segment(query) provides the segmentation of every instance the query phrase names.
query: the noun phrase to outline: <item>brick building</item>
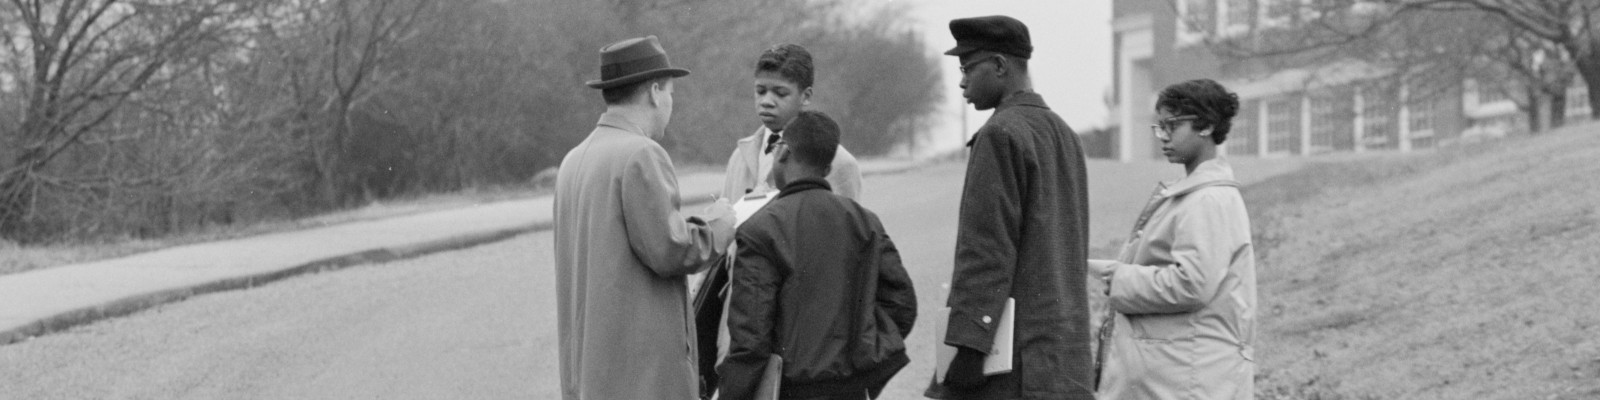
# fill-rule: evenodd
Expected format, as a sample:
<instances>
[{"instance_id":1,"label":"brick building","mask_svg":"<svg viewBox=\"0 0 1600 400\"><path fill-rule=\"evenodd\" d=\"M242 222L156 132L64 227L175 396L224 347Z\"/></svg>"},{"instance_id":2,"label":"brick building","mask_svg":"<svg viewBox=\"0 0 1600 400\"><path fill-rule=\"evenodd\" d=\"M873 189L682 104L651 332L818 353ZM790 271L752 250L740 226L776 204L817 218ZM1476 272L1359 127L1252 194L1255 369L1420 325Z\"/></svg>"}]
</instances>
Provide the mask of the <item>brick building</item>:
<instances>
[{"instance_id":1,"label":"brick building","mask_svg":"<svg viewBox=\"0 0 1600 400\"><path fill-rule=\"evenodd\" d=\"M1477 137L1492 137L1527 129L1526 117L1512 101L1507 88L1462 78L1459 85L1423 89L1407 87L1381 68L1355 60L1296 64L1224 60L1208 47L1207 38L1225 38L1243 35L1269 35L1278 30L1291 29L1302 17L1301 0L1113 0L1113 70L1115 105L1111 115L1117 127L1106 151L1121 161L1160 158L1159 144L1149 132L1156 92L1167 85L1191 79L1212 78L1240 95L1241 109L1222 152L1234 156L1301 156L1328 152L1409 151ZM1580 79L1567 93L1566 116L1587 117L1590 108ZM1358 7L1348 12L1365 12Z\"/></svg>"}]
</instances>

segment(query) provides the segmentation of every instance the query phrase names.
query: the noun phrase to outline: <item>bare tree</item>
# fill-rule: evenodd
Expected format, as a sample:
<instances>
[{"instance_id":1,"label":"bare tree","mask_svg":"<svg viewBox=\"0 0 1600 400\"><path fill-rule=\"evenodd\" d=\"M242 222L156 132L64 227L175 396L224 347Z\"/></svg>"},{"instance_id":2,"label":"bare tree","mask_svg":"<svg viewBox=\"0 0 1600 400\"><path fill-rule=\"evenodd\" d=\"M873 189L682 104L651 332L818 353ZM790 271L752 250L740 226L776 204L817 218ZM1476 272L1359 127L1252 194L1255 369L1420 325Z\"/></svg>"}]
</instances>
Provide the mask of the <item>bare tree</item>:
<instances>
[{"instance_id":1,"label":"bare tree","mask_svg":"<svg viewBox=\"0 0 1600 400\"><path fill-rule=\"evenodd\" d=\"M330 131L311 145L320 183L320 194L327 205L345 205L349 200L344 169L352 129L351 112L354 106L372 92L372 87L386 82L393 74L381 69L400 42L411 35L414 24L432 2L425 0L400 1L380 0L345 0L323 4L333 9L323 11L318 26L326 28L319 33L326 44L320 59L324 76L332 91L325 104L330 117Z\"/></svg>"},{"instance_id":2,"label":"bare tree","mask_svg":"<svg viewBox=\"0 0 1600 400\"><path fill-rule=\"evenodd\" d=\"M1521 40L1511 43L1527 45L1536 50L1546 48L1559 49L1563 52L1543 56L1539 68L1563 69L1558 64L1547 68L1542 65L1568 63L1582 76L1588 89L1592 116L1600 116L1600 30L1595 25L1600 22L1600 2L1589 0L1550 0L1530 1L1508 0L1387 0L1387 2L1403 7L1445 12L1469 11L1492 15L1505 23L1515 31L1514 36ZM1555 75L1553 79L1561 80L1561 71L1538 75Z\"/></svg>"},{"instance_id":3,"label":"bare tree","mask_svg":"<svg viewBox=\"0 0 1600 400\"><path fill-rule=\"evenodd\" d=\"M1225 57L1236 60L1261 58L1283 60L1304 65L1324 64L1338 59L1359 59L1398 73L1409 86L1443 88L1455 85L1462 77L1476 77L1483 81L1512 81L1510 87L1523 89L1512 96L1537 129L1539 109L1549 109L1552 127L1564 124L1565 89L1577 73L1590 88L1591 101L1600 99L1600 34L1593 26L1600 14L1600 3L1581 0L1523 1L1508 0L1315 0L1273 2L1287 9L1282 13L1293 20L1291 27L1262 29L1271 33L1214 40L1214 45ZM1592 115L1600 115L1600 104L1591 103Z\"/></svg>"},{"instance_id":4,"label":"bare tree","mask_svg":"<svg viewBox=\"0 0 1600 400\"><path fill-rule=\"evenodd\" d=\"M218 48L207 44L217 40L251 2L220 0L165 1L107 0L8 0L0 9L4 17L21 25L1 27L7 49L23 48L28 63L17 85L24 100L19 129L8 133L19 150L0 167L0 236L25 240L26 226L40 191L49 189L47 185L71 182L75 177L54 176L45 168L69 150L84 144L86 136L98 129L145 88L191 72L177 62Z\"/></svg>"}]
</instances>

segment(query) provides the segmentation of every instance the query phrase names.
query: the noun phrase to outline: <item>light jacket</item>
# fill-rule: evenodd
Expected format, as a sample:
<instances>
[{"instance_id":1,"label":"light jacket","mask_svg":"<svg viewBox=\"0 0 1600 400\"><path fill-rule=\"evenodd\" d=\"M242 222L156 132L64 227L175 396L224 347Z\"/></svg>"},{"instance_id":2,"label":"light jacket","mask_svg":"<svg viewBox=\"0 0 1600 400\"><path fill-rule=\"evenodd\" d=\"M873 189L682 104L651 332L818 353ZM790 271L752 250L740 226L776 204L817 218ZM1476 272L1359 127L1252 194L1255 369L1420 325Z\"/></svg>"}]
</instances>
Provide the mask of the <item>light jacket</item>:
<instances>
[{"instance_id":1,"label":"light jacket","mask_svg":"<svg viewBox=\"0 0 1600 400\"><path fill-rule=\"evenodd\" d=\"M662 399L685 400L698 398L699 385L695 362L694 327L691 323L684 276L707 267L732 242L732 220L705 221L680 214L678 188L671 160L661 146L616 114L602 114L596 129L564 158L558 173L554 199L554 241L561 387L562 399Z\"/></svg>"},{"instance_id":2,"label":"light jacket","mask_svg":"<svg viewBox=\"0 0 1600 400\"><path fill-rule=\"evenodd\" d=\"M1115 316L1098 394L1105 399L1253 399L1254 347L1257 308L1255 267L1248 215L1230 166L1222 158L1203 162L1188 176L1153 194L1148 218L1124 247L1117 263L1111 265L1109 305Z\"/></svg>"},{"instance_id":3,"label":"light jacket","mask_svg":"<svg viewBox=\"0 0 1600 400\"><path fill-rule=\"evenodd\" d=\"M763 154L766 138L771 133L764 125L754 133L739 140L726 166L722 197L732 200L742 198L751 189L767 178L759 175L759 159ZM826 177L834 193L853 200L860 201L861 183L862 176L856 158L841 145L837 150L829 173Z\"/></svg>"}]
</instances>

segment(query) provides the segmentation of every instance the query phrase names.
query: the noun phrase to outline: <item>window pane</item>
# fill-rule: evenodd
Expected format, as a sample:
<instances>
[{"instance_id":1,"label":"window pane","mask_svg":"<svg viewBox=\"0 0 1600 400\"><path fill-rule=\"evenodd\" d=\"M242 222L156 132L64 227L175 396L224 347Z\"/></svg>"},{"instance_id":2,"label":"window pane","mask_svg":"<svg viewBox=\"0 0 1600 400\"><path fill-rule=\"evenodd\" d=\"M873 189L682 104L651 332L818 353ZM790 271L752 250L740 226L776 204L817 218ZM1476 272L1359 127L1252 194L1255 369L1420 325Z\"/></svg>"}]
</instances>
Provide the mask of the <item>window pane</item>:
<instances>
[{"instance_id":1,"label":"window pane","mask_svg":"<svg viewBox=\"0 0 1600 400\"><path fill-rule=\"evenodd\" d=\"M1253 155L1259 153L1254 141L1256 136L1257 114L1256 110L1260 104L1255 101L1246 101L1241 103L1241 109L1234 118L1232 127L1224 140L1230 155Z\"/></svg>"},{"instance_id":2,"label":"window pane","mask_svg":"<svg viewBox=\"0 0 1600 400\"><path fill-rule=\"evenodd\" d=\"M1370 148L1385 148L1394 146L1391 138L1397 136L1398 126L1396 122L1398 115L1398 109L1394 90L1385 85L1379 84L1373 84L1363 88L1361 97L1363 104L1362 110L1363 146Z\"/></svg>"},{"instance_id":3,"label":"window pane","mask_svg":"<svg viewBox=\"0 0 1600 400\"><path fill-rule=\"evenodd\" d=\"M1268 105L1268 153L1289 152L1293 150L1293 143L1299 132L1300 100L1295 97L1287 97L1271 101Z\"/></svg>"},{"instance_id":4,"label":"window pane","mask_svg":"<svg viewBox=\"0 0 1600 400\"><path fill-rule=\"evenodd\" d=\"M1353 91L1348 88L1327 89L1311 98L1311 143L1313 152L1351 149L1353 142L1354 116Z\"/></svg>"}]
</instances>

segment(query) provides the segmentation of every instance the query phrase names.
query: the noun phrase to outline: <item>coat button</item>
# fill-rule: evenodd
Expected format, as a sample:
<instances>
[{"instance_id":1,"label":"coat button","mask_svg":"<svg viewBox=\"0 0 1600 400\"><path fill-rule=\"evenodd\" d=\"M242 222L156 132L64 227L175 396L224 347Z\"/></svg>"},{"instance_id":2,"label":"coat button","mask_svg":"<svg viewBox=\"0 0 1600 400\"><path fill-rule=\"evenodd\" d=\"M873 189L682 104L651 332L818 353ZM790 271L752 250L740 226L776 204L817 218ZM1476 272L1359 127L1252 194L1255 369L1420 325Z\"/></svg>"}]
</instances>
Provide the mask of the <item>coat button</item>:
<instances>
[{"instance_id":1,"label":"coat button","mask_svg":"<svg viewBox=\"0 0 1600 400\"><path fill-rule=\"evenodd\" d=\"M991 322L992 320L990 316L983 316L982 318L982 322L986 324L992 323Z\"/></svg>"}]
</instances>

